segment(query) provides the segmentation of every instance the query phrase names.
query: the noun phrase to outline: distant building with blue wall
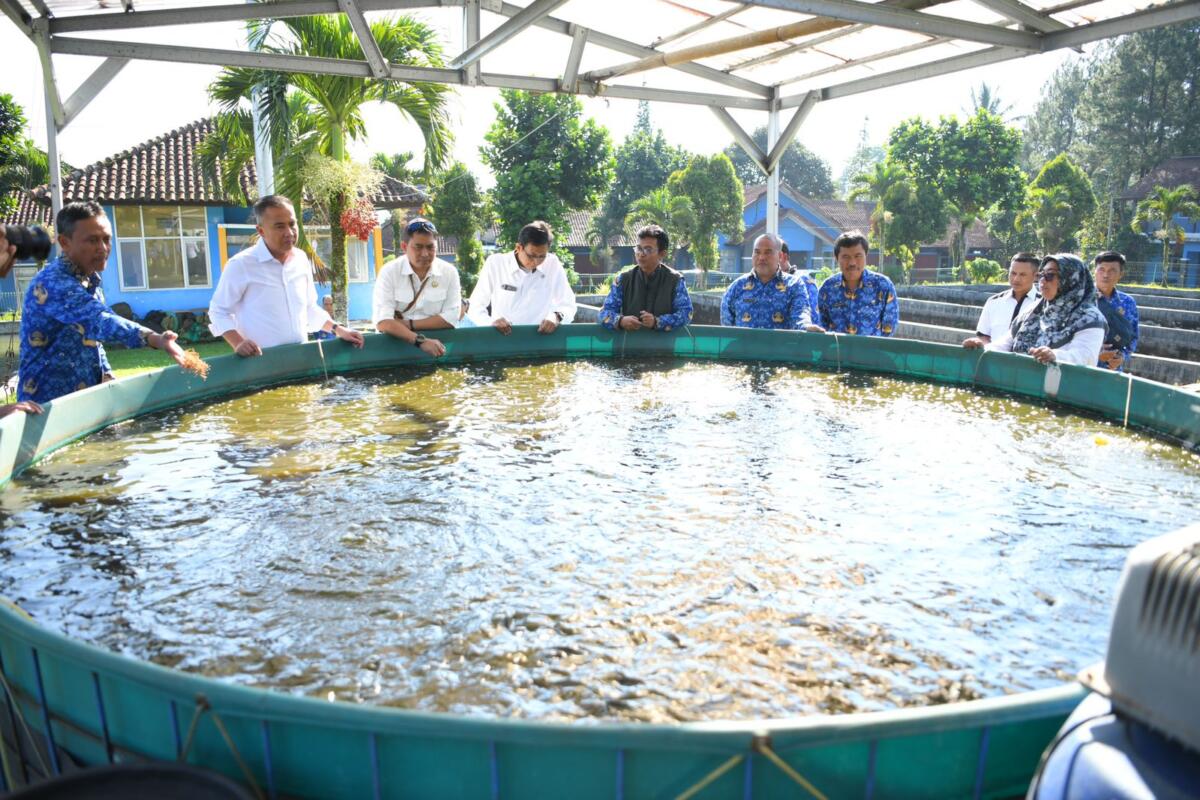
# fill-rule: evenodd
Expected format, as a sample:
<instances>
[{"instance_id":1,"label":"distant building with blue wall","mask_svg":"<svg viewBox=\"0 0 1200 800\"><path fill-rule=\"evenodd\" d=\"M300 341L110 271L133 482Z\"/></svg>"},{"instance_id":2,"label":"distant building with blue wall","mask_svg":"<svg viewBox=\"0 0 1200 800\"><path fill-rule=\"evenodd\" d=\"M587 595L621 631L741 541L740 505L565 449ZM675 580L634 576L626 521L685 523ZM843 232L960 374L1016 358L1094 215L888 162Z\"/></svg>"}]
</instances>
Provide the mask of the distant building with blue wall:
<instances>
[{"instance_id":1,"label":"distant building with blue wall","mask_svg":"<svg viewBox=\"0 0 1200 800\"><path fill-rule=\"evenodd\" d=\"M221 194L219 176L205 176L195 149L213 129L208 118L176 130L72 174L63 181L63 201L94 200L103 206L114 234L112 252L101 279L106 301L111 305L125 302L139 319L154 310L172 312L206 310L227 259L257 240L251 209L236 203ZM380 228L376 228L366 242L347 237L349 318L369 319L375 274L384 262ZM51 224L49 191L43 186L31 194L19 193L17 211L1 222L9 224ZM427 198L418 189L390 177L372 200L378 209L398 208L414 212ZM37 265L29 262L19 264L0 284L0 308L15 309L29 279L36 273ZM308 223L305 232L327 264L331 250L328 230ZM238 178L244 190L253 195L256 179L252 164ZM328 284L318 284L318 294L329 294Z\"/></svg>"},{"instance_id":2,"label":"distant building with blue wall","mask_svg":"<svg viewBox=\"0 0 1200 800\"><path fill-rule=\"evenodd\" d=\"M1159 164L1133 186L1115 199L1129 205L1131 213L1138 203L1151 194L1156 186L1174 190L1183 185L1190 185L1200 198L1200 156L1183 156L1169 159ZM1174 247L1174 258L1182 262L1182 271L1178 263L1172 262L1170 277L1172 284L1192 288L1200 287L1200 220L1176 214L1173 221L1184 230L1184 241ZM1162 278L1162 258L1160 241L1155 239L1154 253L1140 277L1140 282L1153 283L1160 282ZM1144 230L1147 237L1152 238L1157 226L1149 226Z\"/></svg>"}]
</instances>

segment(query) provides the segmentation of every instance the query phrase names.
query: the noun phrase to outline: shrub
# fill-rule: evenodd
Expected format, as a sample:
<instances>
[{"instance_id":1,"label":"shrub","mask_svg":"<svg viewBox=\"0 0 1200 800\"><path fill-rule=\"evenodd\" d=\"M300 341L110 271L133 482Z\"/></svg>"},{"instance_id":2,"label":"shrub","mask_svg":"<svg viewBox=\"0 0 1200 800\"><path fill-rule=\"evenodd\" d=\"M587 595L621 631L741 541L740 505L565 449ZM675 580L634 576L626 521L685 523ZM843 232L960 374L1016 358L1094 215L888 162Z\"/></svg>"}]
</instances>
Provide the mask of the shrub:
<instances>
[{"instance_id":1,"label":"shrub","mask_svg":"<svg viewBox=\"0 0 1200 800\"><path fill-rule=\"evenodd\" d=\"M966 271L972 283L989 283L1002 280L1005 274L1005 268L997 262L989 259L977 258L965 262Z\"/></svg>"}]
</instances>

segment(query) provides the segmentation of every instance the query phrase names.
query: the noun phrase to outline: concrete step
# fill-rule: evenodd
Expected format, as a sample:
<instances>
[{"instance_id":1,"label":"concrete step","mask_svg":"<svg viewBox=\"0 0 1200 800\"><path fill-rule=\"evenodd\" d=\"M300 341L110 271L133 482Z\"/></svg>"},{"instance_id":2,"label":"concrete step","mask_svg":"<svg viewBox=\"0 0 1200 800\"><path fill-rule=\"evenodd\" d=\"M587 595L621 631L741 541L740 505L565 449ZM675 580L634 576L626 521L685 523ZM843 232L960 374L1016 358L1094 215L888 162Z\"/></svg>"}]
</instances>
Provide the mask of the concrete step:
<instances>
[{"instance_id":1,"label":"concrete step","mask_svg":"<svg viewBox=\"0 0 1200 800\"><path fill-rule=\"evenodd\" d=\"M1139 297L1134 296L1139 308L1139 318L1143 324L1151 324L1163 327L1200 330L1200 302L1195 310L1159 307L1151 304L1157 301L1171 298ZM914 285L896 288L898 295L902 298L969 305L978 310L993 293L974 290L964 287L954 287Z\"/></svg>"},{"instance_id":2,"label":"concrete step","mask_svg":"<svg viewBox=\"0 0 1200 800\"><path fill-rule=\"evenodd\" d=\"M1140 324L1138 351L1145 354L1187 361L1200 361L1200 330L1191 330L1145 324ZM901 320L973 330L978 321L979 309L975 307L943 302L910 299L901 297L900 302Z\"/></svg>"},{"instance_id":3,"label":"concrete step","mask_svg":"<svg viewBox=\"0 0 1200 800\"><path fill-rule=\"evenodd\" d=\"M1139 306L1185 311L1200 312L1200 292L1188 292L1177 290L1166 290L1141 287L1130 287L1118 286L1121 290L1132 296ZM933 296L924 296L921 291L940 291L961 292L980 306L986 297L1009 288L1006 284L950 284L930 285L920 284L906 287L899 287L898 292L904 297L906 290L920 290L910 296L926 299L940 299Z\"/></svg>"}]
</instances>

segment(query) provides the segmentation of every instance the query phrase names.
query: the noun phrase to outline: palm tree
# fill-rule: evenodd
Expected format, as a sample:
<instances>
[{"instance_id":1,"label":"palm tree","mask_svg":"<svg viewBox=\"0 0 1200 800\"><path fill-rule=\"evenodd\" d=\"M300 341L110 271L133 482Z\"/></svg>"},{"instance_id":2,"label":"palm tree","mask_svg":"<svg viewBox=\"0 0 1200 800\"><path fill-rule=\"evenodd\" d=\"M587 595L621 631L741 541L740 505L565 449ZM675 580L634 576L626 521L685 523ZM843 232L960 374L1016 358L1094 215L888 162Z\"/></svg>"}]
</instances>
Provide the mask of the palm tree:
<instances>
[{"instance_id":1,"label":"palm tree","mask_svg":"<svg viewBox=\"0 0 1200 800\"><path fill-rule=\"evenodd\" d=\"M1003 104L997 92L985 82L981 82L978 94L973 87L970 91L971 101L971 108L966 111L972 116L980 110L984 110L996 116L1003 118L1014 107L1011 103Z\"/></svg>"},{"instance_id":2,"label":"palm tree","mask_svg":"<svg viewBox=\"0 0 1200 800\"><path fill-rule=\"evenodd\" d=\"M10 153L5 155L0 171L0 199L4 198L14 191L22 191L29 192L49 181L49 161L46 152L39 149L31 138L26 137L21 139ZM68 175L74 169L64 161L61 165L62 176Z\"/></svg>"},{"instance_id":3,"label":"palm tree","mask_svg":"<svg viewBox=\"0 0 1200 800\"><path fill-rule=\"evenodd\" d=\"M407 83L384 79L267 71L248 68L225 68L210 87L210 95L226 115L237 115L218 124L219 131L230 134L231 159L246 159L246 123L249 116L240 103L261 86L259 110L277 157L277 185L294 201L303 196L304 180L302 165L309 154L315 151L338 161L347 161L346 140L361 138L366 132L361 108L371 102L389 103L418 125L425 143L424 167L428 175L448 158L451 135L446 109L448 88L437 84ZM357 36L346 15L329 15L257 20L248 24L251 49L272 53L361 61L365 59ZM443 66L442 49L432 28L408 17L393 17L374 21L369 27L388 63L436 67ZM336 315L345 318L347 272L341 215L352 198L340 192L329 198L315 198L327 202L332 246L331 279Z\"/></svg>"},{"instance_id":4,"label":"palm tree","mask_svg":"<svg viewBox=\"0 0 1200 800\"><path fill-rule=\"evenodd\" d=\"M877 201L871 219L879 234L880 269L882 268L886 252L886 226L893 216L888 207L899 201L911 199L915 192L908 172L903 166L891 161L876 162L871 171L858 174L851 179L852 188L847 197L847 205L860 198Z\"/></svg>"},{"instance_id":5,"label":"palm tree","mask_svg":"<svg viewBox=\"0 0 1200 800\"><path fill-rule=\"evenodd\" d=\"M675 247L683 246L689 243L696 219L692 203L689 197L674 194L667 188L659 188L636 200L631 205L625 219L625 229L636 229L646 224L657 224L670 232L675 241Z\"/></svg>"},{"instance_id":6,"label":"palm tree","mask_svg":"<svg viewBox=\"0 0 1200 800\"><path fill-rule=\"evenodd\" d=\"M1171 244L1184 242L1185 230L1174 221L1176 216L1196 218L1200 217L1200 206L1195 201L1195 191L1192 186L1185 184L1172 189L1157 185L1146 198L1139 202L1132 223L1135 232L1142 233L1146 227L1157 224L1157 229L1152 236L1162 239L1162 286L1168 286L1169 259Z\"/></svg>"}]
</instances>

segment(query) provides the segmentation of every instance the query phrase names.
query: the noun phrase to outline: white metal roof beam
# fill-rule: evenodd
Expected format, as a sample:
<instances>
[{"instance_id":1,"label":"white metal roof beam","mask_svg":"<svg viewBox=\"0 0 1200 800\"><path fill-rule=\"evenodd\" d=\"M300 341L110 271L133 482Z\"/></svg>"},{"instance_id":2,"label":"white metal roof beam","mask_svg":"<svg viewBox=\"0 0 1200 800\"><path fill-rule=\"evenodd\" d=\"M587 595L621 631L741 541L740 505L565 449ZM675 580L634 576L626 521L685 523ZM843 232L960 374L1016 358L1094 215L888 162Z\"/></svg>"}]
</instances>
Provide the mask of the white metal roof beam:
<instances>
[{"instance_id":1,"label":"white metal roof beam","mask_svg":"<svg viewBox=\"0 0 1200 800\"><path fill-rule=\"evenodd\" d=\"M451 62L449 66L455 69L462 69L477 61L485 55L508 41L566 2L566 0L535 0L515 15L506 20L501 26L468 48Z\"/></svg>"},{"instance_id":2,"label":"white metal roof beam","mask_svg":"<svg viewBox=\"0 0 1200 800\"><path fill-rule=\"evenodd\" d=\"M339 7L349 20L362 48L366 60L370 66L373 76L378 79L388 77L388 63L372 33L363 13L357 6L356 0L338 0Z\"/></svg>"},{"instance_id":3,"label":"white metal roof beam","mask_svg":"<svg viewBox=\"0 0 1200 800\"><path fill-rule=\"evenodd\" d=\"M841 63L781 81L776 85L781 86L860 66L893 57L917 51L949 42L950 40L943 38L934 38L926 41L887 51L877 53L859 58L847 60Z\"/></svg>"},{"instance_id":4,"label":"white metal roof beam","mask_svg":"<svg viewBox=\"0 0 1200 800\"><path fill-rule=\"evenodd\" d=\"M1127 15L1051 33L1045 35L1045 49L1050 50L1086 44L1103 39L1124 35L1148 29L1193 21L1200 18L1200 3L1195 0L1179 0L1181 1L1153 7Z\"/></svg>"},{"instance_id":5,"label":"white metal roof beam","mask_svg":"<svg viewBox=\"0 0 1200 800\"><path fill-rule=\"evenodd\" d=\"M73 92L64 104L64 112L65 116L63 127L69 125L78 115L115 76L129 63L129 59L109 57Z\"/></svg>"},{"instance_id":6,"label":"white metal roof beam","mask_svg":"<svg viewBox=\"0 0 1200 800\"><path fill-rule=\"evenodd\" d=\"M0 0L0 10L27 36L32 36L32 18L24 8L14 0Z\"/></svg>"},{"instance_id":7,"label":"white metal roof beam","mask_svg":"<svg viewBox=\"0 0 1200 800\"><path fill-rule=\"evenodd\" d=\"M802 124L816 104L820 99L819 92L807 92L807 97L802 101L785 129L766 158L765 172L769 175L773 173Z\"/></svg>"},{"instance_id":8,"label":"white metal roof beam","mask_svg":"<svg viewBox=\"0 0 1200 800\"><path fill-rule=\"evenodd\" d=\"M279 54L90 39L73 37L52 37L51 46L53 53L255 68L259 69L366 77L372 76L367 62ZM600 86L580 84L580 94L595 94L626 99L646 100L766 111L767 101L758 98L623 86ZM434 82L449 85L463 84L463 72L459 70L390 64L389 77L395 80ZM544 92L558 92L558 79L483 73L480 77L480 85Z\"/></svg>"},{"instance_id":9,"label":"white metal roof beam","mask_svg":"<svg viewBox=\"0 0 1200 800\"><path fill-rule=\"evenodd\" d=\"M746 5L733 7L674 33L657 39L651 44L651 48L657 48L672 42L677 41L727 19L746 10Z\"/></svg>"},{"instance_id":10,"label":"white metal roof beam","mask_svg":"<svg viewBox=\"0 0 1200 800\"><path fill-rule=\"evenodd\" d=\"M342 13L338 0L280 0L270 3L240 3L189 8L173 8L135 11L121 14L103 13L54 18L49 31L53 34L168 26L173 25L188 25L268 18L279 18ZM434 6L457 6L463 4L463 0L355 0L360 11L413 9Z\"/></svg>"},{"instance_id":11,"label":"white metal roof beam","mask_svg":"<svg viewBox=\"0 0 1200 800\"><path fill-rule=\"evenodd\" d=\"M576 26L573 36L571 49L567 61L561 83L561 90L570 93L576 92L578 87L578 72L582 56L589 34L589 30L582 26Z\"/></svg>"},{"instance_id":12,"label":"white metal roof beam","mask_svg":"<svg viewBox=\"0 0 1200 800\"><path fill-rule=\"evenodd\" d=\"M42 68L43 80L47 106L49 114L57 129L61 130L66 124L66 116L58 86L52 58L51 44L52 40L47 31L47 19L39 17L32 21L32 39L37 49Z\"/></svg>"},{"instance_id":13,"label":"white metal roof beam","mask_svg":"<svg viewBox=\"0 0 1200 800\"><path fill-rule=\"evenodd\" d=\"M697 64L682 64L673 68L685 73L744 91L765 99L771 96L771 90L762 84L709 67ZM589 34L589 44L634 56L643 57L658 54L656 50L607 34L592 29ZM567 36L572 36L572 23L548 15L537 22L537 26ZM487 10L510 16L520 12L520 7L496 0L482 0L483 5Z\"/></svg>"},{"instance_id":14,"label":"white metal roof beam","mask_svg":"<svg viewBox=\"0 0 1200 800\"><path fill-rule=\"evenodd\" d=\"M481 8L479 0L466 0L463 10L463 39L464 47L471 47L479 41L481 32ZM477 62L464 69L464 83L468 86L478 85L480 73L480 64Z\"/></svg>"},{"instance_id":15,"label":"white metal roof beam","mask_svg":"<svg viewBox=\"0 0 1200 800\"><path fill-rule=\"evenodd\" d=\"M1045 12L1034 9L1017 0L973 0L976 4L1002 15L1031 29L1044 33L1067 28L1066 24L1047 16Z\"/></svg>"},{"instance_id":16,"label":"white metal roof beam","mask_svg":"<svg viewBox=\"0 0 1200 800\"><path fill-rule=\"evenodd\" d=\"M859 0L745 0L756 5L850 22L867 24L1000 46L1016 47L1030 51L1042 51L1041 38L1039 34L922 13L878 3L859 2Z\"/></svg>"},{"instance_id":17,"label":"white metal roof beam","mask_svg":"<svg viewBox=\"0 0 1200 800\"><path fill-rule=\"evenodd\" d=\"M41 16L46 17L52 17L53 13L44 1L45 0L29 0L30 4L36 9Z\"/></svg>"},{"instance_id":18,"label":"white metal roof beam","mask_svg":"<svg viewBox=\"0 0 1200 800\"><path fill-rule=\"evenodd\" d=\"M751 161L768 175L770 171L767 166L768 158L767 154L754 142L752 138L724 108L714 107L710 109L716 118L720 121L733 137L735 141L749 157Z\"/></svg>"}]
</instances>

